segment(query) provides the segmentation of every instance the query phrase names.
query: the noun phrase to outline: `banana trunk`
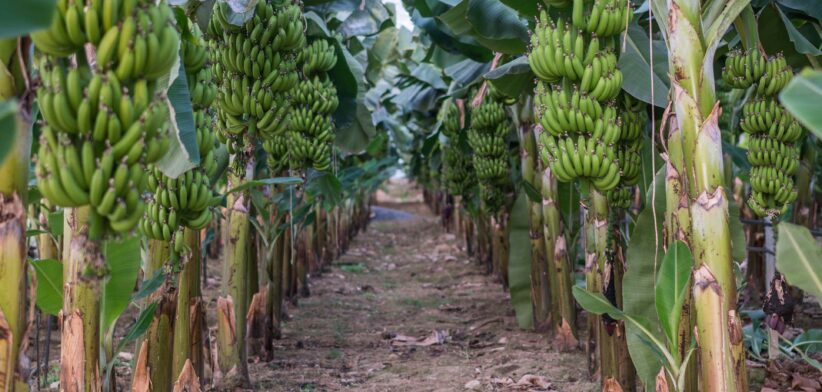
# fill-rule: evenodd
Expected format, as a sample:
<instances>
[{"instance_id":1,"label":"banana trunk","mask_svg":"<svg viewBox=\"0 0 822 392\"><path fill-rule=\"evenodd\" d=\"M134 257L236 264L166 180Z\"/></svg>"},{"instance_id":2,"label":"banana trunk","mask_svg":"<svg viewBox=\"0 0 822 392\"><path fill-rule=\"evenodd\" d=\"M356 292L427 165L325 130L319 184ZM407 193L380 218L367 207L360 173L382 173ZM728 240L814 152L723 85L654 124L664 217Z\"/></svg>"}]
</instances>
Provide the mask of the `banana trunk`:
<instances>
[{"instance_id":1,"label":"banana trunk","mask_svg":"<svg viewBox=\"0 0 822 392\"><path fill-rule=\"evenodd\" d=\"M729 227L728 198L724 183L721 136L718 124L719 110L716 100L713 80L712 53L707 51L705 45L715 44L704 40L701 3L689 0L669 0L668 31L669 58L672 77L673 105L682 136L684 164L682 173L685 178L691 221L691 247L697 269L694 275L694 297L699 345L702 388L706 390L725 391L747 391L747 377L740 320L736 313L737 303Z\"/></svg>"},{"instance_id":2,"label":"banana trunk","mask_svg":"<svg viewBox=\"0 0 822 392\"><path fill-rule=\"evenodd\" d=\"M553 301L550 290L546 249L543 232L544 227L543 222L542 203L532 201L529 197L529 230L531 245L531 290L535 324L538 330L551 328L551 321L556 313L552 307ZM542 188L542 176L538 169L538 157L533 129L530 124L523 124L520 128L521 164L523 180L529 182L533 189L538 190Z\"/></svg>"},{"instance_id":3,"label":"banana trunk","mask_svg":"<svg viewBox=\"0 0 822 392\"><path fill-rule=\"evenodd\" d=\"M184 228L184 240L191 252L184 256L182 262L182 270L179 275L179 286L177 292L177 299L173 345L174 349L172 371L172 377L179 380L188 360L197 378L202 379L204 368L203 312L200 280L201 268L201 245L200 230Z\"/></svg>"},{"instance_id":4,"label":"banana trunk","mask_svg":"<svg viewBox=\"0 0 822 392\"><path fill-rule=\"evenodd\" d=\"M67 210L65 233L70 233L69 249L64 255L64 303L62 312L61 345L60 361L61 365L60 380L61 389L67 391L99 391L102 387L102 375L99 362L100 354L100 325L99 318L101 306L102 286L106 265L102 252L102 244L96 239L92 239L88 237L90 220L101 219L86 207Z\"/></svg>"},{"instance_id":5,"label":"banana trunk","mask_svg":"<svg viewBox=\"0 0 822 392\"><path fill-rule=\"evenodd\" d=\"M551 308L554 326L554 346L561 351L570 351L579 348L579 335L576 324L576 306L572 294L573 281L572 277L573 271L567 253L567 244L562 226L561 214L557 206L557 180L551 173L550 168L546 168L541 174L542 178L541 184L543 225L543 239L545 243L545 252L548 263L548 279L551 292Z\"/></svg>"},{"instance_id":6,"label":"banana trunk","mask_svg":"<svg viewBox=\"0 0 822 392\"><path fill-rule=\"evenodd\" d=\"M224 254L222 295L218 298L217 307L218 331L217 335L218 351L218 366L222 376L221 386L226 388L248 386L249 382L246 360L245 336L246 332L246 317L248 305L248 291L247 287L248 271L248 248L250 239L249 222L250 197L246 191L229 194L227 201L228 211L226 225L227 231ZM234 188L253 176L253 161L246 166L244 175L230 171L228 177L228 188Z\"/></svg>"}]
</instances>

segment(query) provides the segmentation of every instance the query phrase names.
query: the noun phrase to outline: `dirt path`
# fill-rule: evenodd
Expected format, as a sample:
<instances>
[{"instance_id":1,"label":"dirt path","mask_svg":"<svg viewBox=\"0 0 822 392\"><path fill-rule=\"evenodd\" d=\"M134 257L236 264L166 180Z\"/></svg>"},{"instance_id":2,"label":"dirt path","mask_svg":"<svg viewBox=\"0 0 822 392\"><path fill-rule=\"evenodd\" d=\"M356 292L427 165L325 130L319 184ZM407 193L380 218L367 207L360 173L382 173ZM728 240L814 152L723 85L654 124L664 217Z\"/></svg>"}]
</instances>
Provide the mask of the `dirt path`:
<instances>
[{"instance_id":1,"label":"dirt path","mask_svg":"<svg viewBox=\"0 0 822 392\"><path fill-rule=\"evenodd\" d=\"M251 364L250 371L256 390L287 391L435 391L486 390L529 390L592 391L598 388L587 376L582 353L560 354L553 352L543 335L517 330L507 293L458 247L459 241L442 230L435 217L419 204L405 204L397 208L415 215L410 219L394 219L404 214L385 214L390 220L373 221L368 230L357 237L347 254L335 263L327 272L311 281L311 297L300 299L299 306L288 309L291 320L285 324L284 338L276 342L274 361ZM527 375L544 387L511 387ZM429 345L398 345L404 337L428 339Z\"/></svg>"}]
</instances>

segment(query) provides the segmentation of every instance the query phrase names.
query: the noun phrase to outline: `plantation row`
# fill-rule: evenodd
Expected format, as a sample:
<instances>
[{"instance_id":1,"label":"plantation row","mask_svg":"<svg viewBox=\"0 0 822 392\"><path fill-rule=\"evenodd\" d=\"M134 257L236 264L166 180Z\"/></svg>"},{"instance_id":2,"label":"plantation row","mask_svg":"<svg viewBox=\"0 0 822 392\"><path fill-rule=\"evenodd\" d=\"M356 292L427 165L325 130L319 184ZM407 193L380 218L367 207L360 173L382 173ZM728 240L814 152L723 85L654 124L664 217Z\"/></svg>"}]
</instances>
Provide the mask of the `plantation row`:
<instances>
[{"instance_id":1,"label":"plantation row","mask_svg":"<svg viewBox=\"0 0 822 392\"><path fill-rule=\"evenodd\" d=\"M0 297L0 389L19 391L43 386L49 372L48 348L41 357L39 331L55 317L59 322L59 389L64 390L190 390L250 388L249 357L275 358L274 341L281 335L285 301L308 295L308 280L345 251L349 240L368 223L371 195L399 164L424 188L427 202L461 235L468 250L509 290L519 325L546 334L557 351L586 350L590 375L599 377L604 390L748 391L751 387L747 361L795 361L820 369L815 325L791 326L797 303L822 296L822 251L811 233L818 233L820 102L820 6L813 2L721 0L652 0L643 4L614 0L422 0L411 2L296 0L223 1L59 0L9 6L0 19L0 286L7 288ZM210 278L222 282L213 309L207 307L202 290ZM216 319L216 353L211 352L207 319ZM223 266L218 274L209 273L208 259ZM116 375L129 366L131 377Z\"/></svg>"}]
</instances>

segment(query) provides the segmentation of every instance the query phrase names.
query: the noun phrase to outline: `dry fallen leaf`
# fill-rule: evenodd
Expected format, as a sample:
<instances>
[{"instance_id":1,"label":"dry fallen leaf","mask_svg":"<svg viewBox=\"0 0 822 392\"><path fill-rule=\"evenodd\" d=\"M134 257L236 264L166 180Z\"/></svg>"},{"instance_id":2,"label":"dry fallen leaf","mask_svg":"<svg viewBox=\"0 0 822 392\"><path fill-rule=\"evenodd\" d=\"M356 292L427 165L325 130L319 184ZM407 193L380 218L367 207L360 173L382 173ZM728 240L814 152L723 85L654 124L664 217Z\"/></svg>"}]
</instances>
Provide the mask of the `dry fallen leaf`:
<instances>
[{"instance_id":1,"label":"dry fallen leaf","mask_svg":"<svg viewBox=\"0 0 822 392\"><path fill-rule=\"evenodd\" d=\"M392 338L391 344L394 346L428 346L442 344L448 340L450 336L449 332L446 330L436 330L427 336L422 338L418 338L399 334Z\"/></svg>"}]
</instances>

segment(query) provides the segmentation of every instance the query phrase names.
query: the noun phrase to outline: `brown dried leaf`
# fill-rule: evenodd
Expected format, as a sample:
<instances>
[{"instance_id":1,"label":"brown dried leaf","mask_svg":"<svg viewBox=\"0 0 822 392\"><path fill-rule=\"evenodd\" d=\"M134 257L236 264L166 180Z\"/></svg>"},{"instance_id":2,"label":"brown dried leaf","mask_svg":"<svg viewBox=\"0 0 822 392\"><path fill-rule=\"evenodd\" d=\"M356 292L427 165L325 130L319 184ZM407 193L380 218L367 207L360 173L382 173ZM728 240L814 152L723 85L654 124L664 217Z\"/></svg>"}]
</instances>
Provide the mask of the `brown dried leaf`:
<instances>
[{"instance_id":1,"label":"brown dried leaf","mask_svg":"<svg viewBox=\"0 0 822 392\"><path fill-rule=\"evenodd\" d=\"M181 372L180 375L174 385L173 392L200 392L201 390L199 379L197 376L190 359L187 359Z\"/></svg>"},{"instance_id":2,"label":"brown dried leaf","mask_svg":"<svg viewBox=\"0 0 822 392\"><path fill-rule=\"evenodd\" d=\"M151 386L150 373L147 363L148 359L148 348L146 344L142 344L135 367L132 385L132 392L148 392L152 390Z\"/></svg>"},{"instance_id":3,"label":"brown dried leaf","mask_svg":"<svg viewBox=\"0 0 822 392\"><path fill-rule=\"evenodd\" d=\"M620 384L616 379L612 378L607 378L604 383L602 390L604 392L623 392L623 389Z\"/></svg>"},{"instance_id":4,"label":"brown dried leaf","mask_svg":"<svg viewBox=\"0 0 822 392\"><path fill-rule=\"evenodd\" d=\"M391 346L423 346L423 347L442 344L446 342L450 337L448 330L436 330L427 336L419 338L403 335L397 335L391 339Z\"/></svg>"}]
</instances>

